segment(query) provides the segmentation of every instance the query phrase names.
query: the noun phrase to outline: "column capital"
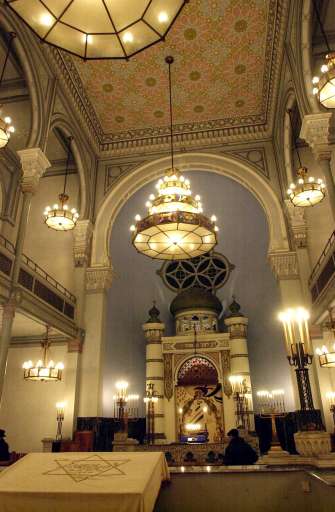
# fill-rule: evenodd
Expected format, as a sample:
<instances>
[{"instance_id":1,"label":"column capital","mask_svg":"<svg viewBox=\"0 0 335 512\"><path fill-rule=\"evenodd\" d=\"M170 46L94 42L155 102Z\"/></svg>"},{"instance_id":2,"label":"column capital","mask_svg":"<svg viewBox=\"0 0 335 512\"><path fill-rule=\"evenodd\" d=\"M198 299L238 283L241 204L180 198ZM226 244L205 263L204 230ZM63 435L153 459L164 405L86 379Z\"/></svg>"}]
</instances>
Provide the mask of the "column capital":
<instances>
[{"instance_id":1,"label":"column capital","mask_svg":"<svg viewBox=\"0 0 335 512\"><path fill-rule=\"evenodd\" d=\"M83 220L78 220L75 228L73 231L73 251L74 261L75 267L82 267L87 265L89 259L91 238L93 230L93 226L92 222L88 218Z\"/></svg>"},{"instance_id":2,"label":"column capital","mask_svg":"<svg viewBox=\"0 0 335 512\"><path fill-rule=\"evenodd\" d=\"M289 199L285 200L287 216L289 221L290 228L292 235L295 247L298 248L303 248L307 247L307 225L305 217L305 209L295 207Z\"/></svg>"},{"instance_id":3,"label":"column capital","mask_svg":"<svg viewBox=\"0 0 335 512\"><path fill-rule=\"evenodd\" d=\"M320 113L310 114L304 116L301 129L300 136L303 139L309 144L317 160L331 160L332 148L330 147L335 141L335 117L333 113L325 112Z\"/></svg>"},{"instance_id":4,"label":"column capital","mask_svg":"<svg viewBox=\"0 0 335 512\"><path fill-rule=\"evenodd\" d=\"M295 251L279 251L277 252L273 252L269 254L269 259L272 270L275 274L277 281L282 279L286 280L293 279L298 279L299 275L297 255Z\"/></svg>"},{"instance_id":5,"label":"column capital","mask_svg":"<svg viewBox=\"0 0 335 512\"><path fill-rule=\"evenodd\" d=\"M17 151L21 163L22 171L21 185L23 192L35 193L40 179L44 173L46 169L50 167L51 165L49 161L43 152L40 148L28 148L26 149Z\"/></svg>"},{"instance_id":6,"label":"column capital","mask_svg":"<svg viewBox=\"0 0 335 512\"><path fill-rule=\"evenodd\" d=\"M110 288L112 283L112 279L114 274L114 272L111 266L107 267L108 266L96 266L94 267L88 267L86 270L86 290L89 292L99 292L104 291Z\"/></svg>"}]
</instances>

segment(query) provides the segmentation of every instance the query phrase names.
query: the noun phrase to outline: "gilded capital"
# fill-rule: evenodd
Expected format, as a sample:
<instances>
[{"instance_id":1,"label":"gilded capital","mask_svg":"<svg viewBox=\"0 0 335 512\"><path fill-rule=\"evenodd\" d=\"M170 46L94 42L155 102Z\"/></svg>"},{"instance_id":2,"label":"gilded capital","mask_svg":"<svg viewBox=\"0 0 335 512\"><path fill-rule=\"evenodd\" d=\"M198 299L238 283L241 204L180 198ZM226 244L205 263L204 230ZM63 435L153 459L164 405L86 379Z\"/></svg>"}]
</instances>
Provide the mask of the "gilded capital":
<instances>
[{"instance_id":1,"label":"gilded capital","mask_svg":"<svg viewBox=\"0 0 335 512\"><path fill-rule=\"evenodd\" d=\"M22 172L21 185L23 192L35 193L37 189L40 179L44 173L51 165L49 161L43 152L40 148L28 148L17 152L21 162Z\"/></svg>"},{"instance_id":2,"label":"gilded capital","mask_svg":"<svg viewBox=\"0 0 335 512\"><path fill-rule=\"evenodd\" d=\"M107 267L108 266L97 266L93 267L88 267L86 270L86 290L89 292L100 292L108 289L111 287L113 275L114 274L113 270L111 266Z\"/></svg>"},{"instance_id":3,"label":"gilded capital","mask_svg":"<svg viewBox=\"0 0 335 512\"><path fill-rule=\"evenodd\" d=\"M76 267L81 267L86 266L89 260L90 250L90 246L93 229L93 225L89 219L85 219L83 220L78 220L75 228L73 231L73 248L74 262Z\"/></svg>"},{"instance_id":4,"label":"gilded capital","mask_svg":"<svg viewBox=\"0 0 335 512\"><path fill-rule=\"evenodd\" d=\"M315 156L319 160L330 160L331 158L332 151L330 146L335 142L335 119L333 113L323 112L322 113L310 114L304 116L301 129L300 136L303 139L309 144Z\"/></svg>"},{"instance_id":5,"label":"gilded capital","mask_svg":"<svg viewBox=\"0 0 335 512\"><path fill-rule=\"evenodd\" d=\"M281 251L279 252L274 252L269 254L269 258L272 270L275 275L277 280L286 279L284 280L293 279L299 279L299 271L298 266L297 255L295 251Z\"/></svg>"}]
</instances>

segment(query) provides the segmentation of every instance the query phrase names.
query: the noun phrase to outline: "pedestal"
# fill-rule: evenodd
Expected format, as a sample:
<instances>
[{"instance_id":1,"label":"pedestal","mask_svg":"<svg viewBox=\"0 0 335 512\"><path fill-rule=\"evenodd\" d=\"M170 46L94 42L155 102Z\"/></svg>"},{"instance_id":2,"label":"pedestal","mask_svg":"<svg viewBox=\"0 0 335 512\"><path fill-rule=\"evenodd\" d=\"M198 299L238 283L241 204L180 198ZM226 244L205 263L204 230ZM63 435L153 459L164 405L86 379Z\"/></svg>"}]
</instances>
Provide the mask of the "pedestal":
<instances>
[{"instance_id":1,"label":"pedestal","mask_svg":"<svg viewBox=\"0 0 335 512\"><path fill-rule=\"evenodd\" d=\"M331 450L331 441L330 434L326 432L318 431L302 431L294 434L294 438L297 452L301 455L306 457L321 456L330 454Z\"/></svg>"}]
</instances>

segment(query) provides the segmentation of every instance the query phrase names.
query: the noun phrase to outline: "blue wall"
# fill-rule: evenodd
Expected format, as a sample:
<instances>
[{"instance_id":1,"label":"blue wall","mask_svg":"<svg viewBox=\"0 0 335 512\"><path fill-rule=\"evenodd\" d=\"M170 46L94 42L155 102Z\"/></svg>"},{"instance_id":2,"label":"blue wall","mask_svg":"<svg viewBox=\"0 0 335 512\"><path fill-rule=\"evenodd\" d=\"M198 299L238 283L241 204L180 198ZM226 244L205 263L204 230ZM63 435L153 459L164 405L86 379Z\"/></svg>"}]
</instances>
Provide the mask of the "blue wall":
<instances>
[{"instance_id":1,"label":"blue wall","mask_svg":"<svg viewBox=\"0 0 335 512\"><path fill-rule=\"evenodd\" d=\"M261 388L286 388L287 402L291 405L291 389L289 381L289 367L287 363L281 329L277 319L277 314L280 307L279 289L267 260L268 236L267 220L261 206L248 190L232 180L216 174L196 171L185 174L191 181L193 194L199 193L202 197L205 213L210 216L214 212L218 218L219 231L219 243L215 250L223 253L236 267L224 287L217 293L226 308L234 294L242 307L242 312L249 317L249 336L248 341L252 383L254 391ZM136 213L144 214L146 210L144 206L150 193L154 191L154 182L139 191L128 201L119 214L113 227L111 241L112 262L116 275L109 293L108 308L107 341L104 374L104 415L111 415L111 400L116 379L125 378L130 382L130 392L143 394L145 378L145 342L141 327L148 317L153 298L161 312L161 319L167 324L167 334L173 334L174 325L168 308L175 294L165 287L156 272L162 264L139 254L131 247L129 227Z\"/></svg>"}]
</instances>

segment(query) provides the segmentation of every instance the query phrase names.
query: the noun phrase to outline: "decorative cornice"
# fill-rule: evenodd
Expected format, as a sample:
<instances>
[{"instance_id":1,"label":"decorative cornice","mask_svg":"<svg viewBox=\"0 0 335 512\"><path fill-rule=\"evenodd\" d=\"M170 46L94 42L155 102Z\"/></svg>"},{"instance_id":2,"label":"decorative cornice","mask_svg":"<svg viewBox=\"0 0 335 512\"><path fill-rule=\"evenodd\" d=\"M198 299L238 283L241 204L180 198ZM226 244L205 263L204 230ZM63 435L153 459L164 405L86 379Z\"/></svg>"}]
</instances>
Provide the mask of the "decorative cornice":
<instances>
[{"instance_id":1,"label":"decorative cornice","mask_svg":"<svg viewBox=\"0 0 335 512\"><path fill-rule=\"evenodd\" d=\"M91 238L93 230L93 226L90 220L86 219L77 221L76 227L73 231L73 251L75 267L82 267L87 265L89 259Z\"/></svg>"},{"instance_id":2,"label":"decorative cornice","mask_svg":"<svg viewBox=\"0 0 335 512\"><path fill-rule=\"evenodd\" d=\"M319 160L330 160L332 155L332 148L330 147L335 141L335 116L333 113L325 112L320 113L305 115L303 119L300 136L303 139L309 144L315 156Z\"/></svg>"},{"instance_id":3,"label":"decorative cornice","mask_svg":"<svg viewBox=\"0 0 335 512\"><path fill-rule=\"evenodd\" d=\"M276 276L277 280L286 279L284 280L293 279L299 279L299 274L297 256L295 251L284 251L282 252L275 252L269 254L269 258L272 270Z\"/></svg>"},{"instance_id":4,"label":"decorative cornice","mask_svg":"<svg viewBox=\"0 0 335 512\"><path fill-rule=\"evenodd\" d=\"M97 267L88 267L86 270L86 290L89 292L95 292L95 293L104 291L110 288L112 283L113 274L114 274L112 267L95 266Z\"/></svg>"},{"instance_id":5,"label":"decorative cornice","mask_svg":"<svg viewBox=\"0 0 335 512\"><path fill-rule=\"evenodd\" d=\"M22 173L21 185L23 192L35 193L37 189L40 179L44 173L46 169L50 167L51 165L49 161L43 152L40 148L27 148L29 149L20 150L17 152L19 156L22 168Z\"/></svg>"}]
</instances>

